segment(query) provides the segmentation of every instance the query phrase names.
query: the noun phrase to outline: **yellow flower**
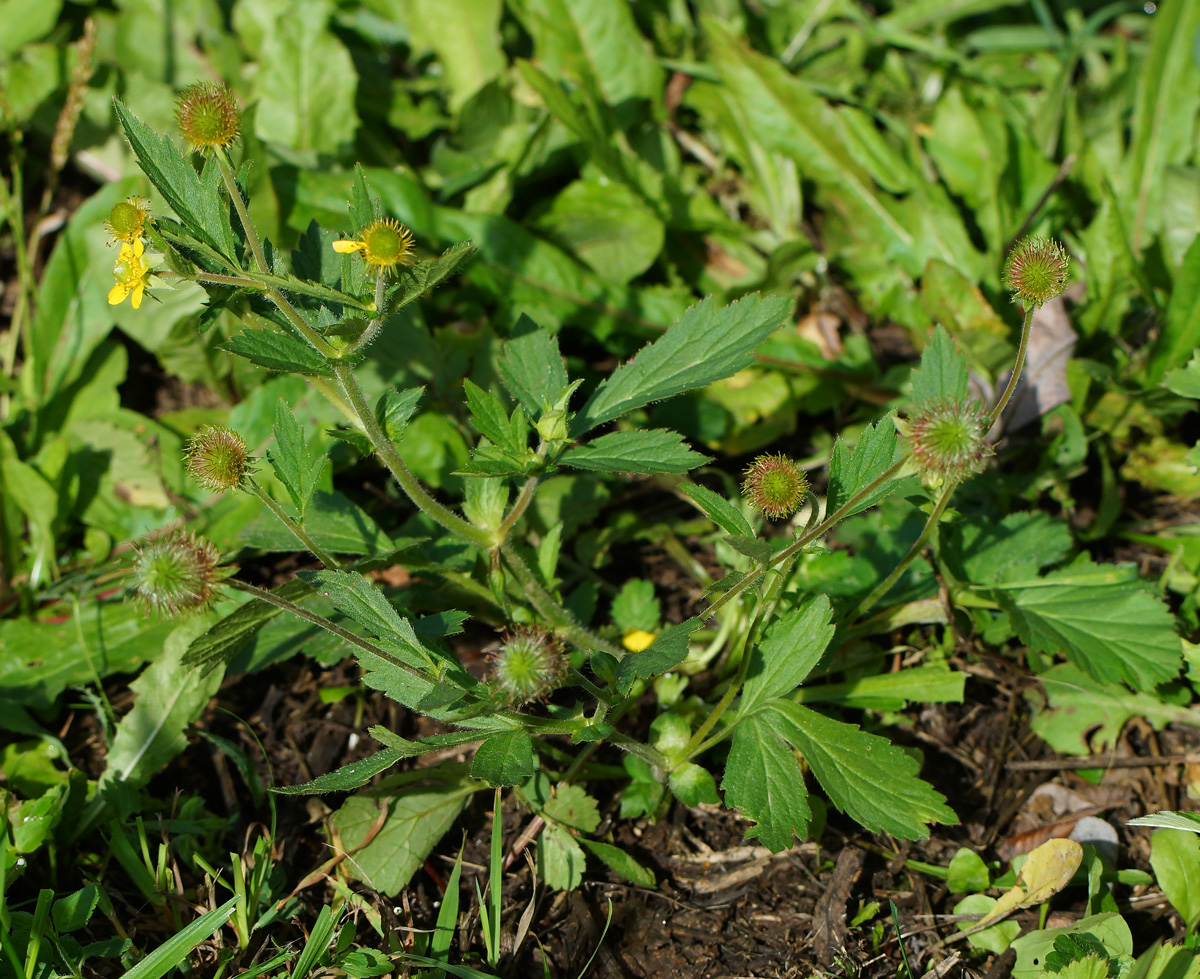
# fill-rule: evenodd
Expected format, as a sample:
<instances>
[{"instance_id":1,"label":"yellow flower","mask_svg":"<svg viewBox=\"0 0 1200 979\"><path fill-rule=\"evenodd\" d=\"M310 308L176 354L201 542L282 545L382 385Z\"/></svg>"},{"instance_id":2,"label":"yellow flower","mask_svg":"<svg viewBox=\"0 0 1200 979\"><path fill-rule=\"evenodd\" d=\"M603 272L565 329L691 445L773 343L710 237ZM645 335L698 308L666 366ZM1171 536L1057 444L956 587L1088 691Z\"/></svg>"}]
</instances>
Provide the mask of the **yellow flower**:
<instances>
[{"instance_id":1,"label":"yellow flower","mask_svg":"<svg viewBox=\"0 0 1200 979\"><path fill-rule=\"evenodd\" d=\"M640 629L631 629L626 632L623 638L622 642L626 649L632 652L640 652L647 648L655 641L656 637L654 634Z\"/></svg>"},{"instance_id":2,"label":"yellow flower","mask_svg":"<svg viewBox=\"0 0 1200 979\"><path fill-rule=\"evenodd\" d=\"M334 250L342 254L362 253L367 263L387 275L394 267L410 264L414 250L412 232L403 225L391 218L381 218L373 221L360 231L360 239L336 241L332 243Z\"/></svg>"},{"instance_id":3,"label":"yellow flower","mask_svg":"<svg viewBox=\"0 0 1200 979\"><path fill-rule=\"evenodd\" d=\"M113 206L105 223L110 237L115 241L122 241L131 243L143 235L145 222L148 215L149 201L132 196Z\"/></svg>"},{"instance_id":4,"label":"yellow flower","mask_svg":"<svg viewBox=\"0 0 1200 979\"><path fill-rule=\"evenodd\" d=\"M108 295L108 304L115 305L122 303L127 296L133 295L131 302L134 309L139 308L142 301L143 293L148 285L149 269L143 260L144 244L139 238L131 244L123 243L118 257L113 269L113 274L116 281Z\"/></svg>"}]
</instances>

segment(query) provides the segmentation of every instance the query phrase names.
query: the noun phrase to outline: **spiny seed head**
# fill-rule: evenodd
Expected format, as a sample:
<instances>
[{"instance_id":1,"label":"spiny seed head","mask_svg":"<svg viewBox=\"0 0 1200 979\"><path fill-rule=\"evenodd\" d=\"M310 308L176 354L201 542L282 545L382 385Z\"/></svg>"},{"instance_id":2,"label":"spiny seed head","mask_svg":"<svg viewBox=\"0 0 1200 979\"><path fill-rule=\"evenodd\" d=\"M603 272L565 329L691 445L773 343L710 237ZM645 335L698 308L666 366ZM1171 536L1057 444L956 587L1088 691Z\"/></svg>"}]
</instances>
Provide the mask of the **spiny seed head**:
<instances>
[{"instance_id":1,"label":"spiny seed head","mask_svg":"<svg viewBox=\"0 0 1200 979\"><path fill-rule=\"evenodd\" d=\"M502 698L515 705L544 699L561 685L566 667L566 660L563 645L541 628L518 626L506 634L500 647L490 654L493 683Z\"/></svg>"},{"instance_id":2,"label":"spiny seed head","mask_svg":"<svg viewBox=\"0 0 1200 979\"><path fill-rule=\"evenodd\" d=\"M383 275L390 274L396 267L410 265L414 252L413 235L409 229L395 219L385 217L376 219L362 229L357 240L344 240L333 242L333 249L342 254L361 253L365 261Z\"/></svg>"},{"instance_id":3,"label":"spiny seed head","mask_svg":"<svg viewBox=\"0 0 1200 979\"><path fill-rule=\"evenodd\" d=\"M204 429L190 439L185 450L187 472L191 478L205 488L214 491L236 489L252 470L250 457L245 441L235 432L227 428L212 426Z\"/></svg>"},{"instance_id":4,"label":"spiny seed head","mask_svg":"<svg viewBox=\"0 0 1200 979\"><path fill-rule=\"evenodd\" d=\"M142 236L148 212L149 201L132 196L114 205L105 224L110 237L115 241L130 243Z\"/></svg>"},{"instance_id":5,"label":"spiny seed head","mask_svg":"<svg viewBox=\"0 0 1200 979\"><path fill-rule=\"evenodd\" d=\"M915 407L908 418L906 440L924 481L938 486L948 479L962 479L983 469L983 460L993 452L986 440L988 417L980 401L964 404L953 398L940 398Z\"/></svg>"},{"instance_id":6,"label":"spiny seed head","mask_svg":"<svg viewBox=\"0 0 1200 979\"><path fill-rule=\"evenodd\" d=\"M807 477L798 464L782 454L765 454L757 457L745 472L742 488L743 496L752 508L770 519L784 519L795 513L804 501L808 488Z\"/></svg>"},{"instance_id":7,"label":"spiny seed head","mask_svg":"<svg viewBox=\"0 0 1200 979\"><path fill-rule=\"evenodd\" d=\"M197 82L184 89L177 98L176 117L180 133L193 151L203 152L228 148L237 139L240 129L240 113L236 100L228 88L208 82Z\"/></svg>"},{"instance_id":8,"label":"spiny seed head","mask_svg":"<svg viewBox=\"0 0 1200 979\"><path fill-rule=\"evenodd\" d=\"M174 530L150 539L138 547L131 570L135 603L145 611L171 617L205 611L211 606L218 585L229 573L219 567L219 552L213 544L188 532Z\"/></svg>"},{"instance_id":9,"label":"spiny seed head","mask_svg":"<svg viewBox=\"0 0 1200 979\"><path fill-rule=\"evenodd\" d=\"M1040 306L1060 295L1065 289L1069 271L1069 259L1062 245L1050 239L1030 236L1024 239L1015 246L1005 263L1004 282L1013 295L1013 299L1029 306Z\"/></svg>"}]
</instances>

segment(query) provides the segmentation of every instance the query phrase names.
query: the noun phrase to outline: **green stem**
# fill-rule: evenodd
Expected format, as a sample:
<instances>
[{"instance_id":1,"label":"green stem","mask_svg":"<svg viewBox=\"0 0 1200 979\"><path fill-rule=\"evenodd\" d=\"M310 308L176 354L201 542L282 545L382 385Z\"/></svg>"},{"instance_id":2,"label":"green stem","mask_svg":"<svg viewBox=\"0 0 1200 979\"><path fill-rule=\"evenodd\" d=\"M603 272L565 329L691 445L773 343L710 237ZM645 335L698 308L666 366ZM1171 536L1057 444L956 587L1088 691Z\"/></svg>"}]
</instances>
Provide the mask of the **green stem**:
<instances>
[{"instance_id":1,"label":"green stem","mask_svg":"<svg viewBox=\"0 0 1200 979\"><path fill-rule=\"evenodd\" d=\"M888 577L881 583L863 600L845 622L852 622L868 610L891 589L912 562L917 557L936 528L949 503L951 497L958 484L957 480L952 479L945 484L938 499L925 524L920 535L908 552Z\"/></svg>"},{"instance_id":2,"label":"green stem","mask_svg":"<svg viewBox=\"0 0 1200 979\"><path fill-rule=\"evenodd\" d=\"M383 431L368 404L351 367L343 361L334 361L332 367L349 404L377 454L414 504L433 520L454 534L475 545L487 548L494 546L496 542L491 534L474 526L454 513L431 496L403 462L395 446Z\"/></svg>"},{"instance_id":3,"label":"green stem","mask_svg":"<svg viewBox=\"0 0 1200 979\"><path fill-rule=\"evenodd\" d=\"M361 431L363 427L352 408L330 384L320 377L313 376L308 378L309 383L320 393L355 427Z\"/></svg>"},{"instance_id":4,"label":"green stem","mask_svg":"<svg viewBox=\"0 0 1200 979\"><path fill-rule=\"evenodd\" d=\"M1026 310L1017 356L1006 389L989 414L986 430L990 430L999 418L1012 397L1014 393L1024 366L1035 308L1031 306Z\"/></svg>"},{"instance_id":5,"label":"green stem","mask_svg":"<svg viewBox=\"0 0 1200 979\"><path fill-rule=\"evenodd\" d=\"M266 288L259 282L249 278L206 272L199 272L194 278L197 282L213 284L230 285L262 291ZM158 273L164 278L174 273ZM181 278L187 278L184 276L177 276Z\"/></svg>"},{"instance_id":6,"label":"green stem","mask_svg":"<svg viewBox=\"0 0 1200 979\"><path fill-rule=\"evenodd\" d=\"M248 490L267 506L286 528L326 567L337 570L342 566L336 559L317 544L298 522L285 512L280 504L271 497L258 483L251 479L247 483Z\"/></svg>"},{"instance_id":7,"label":"green stem","mask_svg":"<svg viewBox=\"0 0 1200 979\"><path fill-rule=\"evenodd\" d=\"M216 155L217 163L227 190L241 223L258 271L265 275L271 272L266 260L258 234L237 186L231 164L224 152ZM264 293L313 347L325 357L334 357L338 354L331 345L312 328L276 286L268 285L263 287Z\"/></svg>"},{"instance_id":8,"label":"green stem","mask_svg":"<svg viewBox=\"0 0 1200 979\"><path fill-rule=\"evenodd\" d=\"M426 682L435 685L441 681L432 674L406 663L369 641L339 626L327 619L269 591L236 579L226 579L225 584L288 612L322 628L346 642L372 654Z\"/></svg>"},{"instance_id":9,"label":"green stem","mask_svg":"<svg viewBox=\"0 0 1200 979\"><path fill-rule=\"evenodd\" d=\"M577 622L544 588L512 545L506 543L501 546L501 554L521 586L529 602L555 631L583 651L602 650L619 658L625 655L624 651L593 633Z\"/></svg>"},{"instance_id":10,"label":"green stem","mask_svg":"<svg viewBox=\"0 0 1200 979\"><path fill-rule=\"evenodd\" d=\"M522 488L520 493L511 510L496 529L497 535L501 541L506 540L509 533L531 503L535 495L539 477L531 476L526 481Z\"/></svg>"}]
</instances>

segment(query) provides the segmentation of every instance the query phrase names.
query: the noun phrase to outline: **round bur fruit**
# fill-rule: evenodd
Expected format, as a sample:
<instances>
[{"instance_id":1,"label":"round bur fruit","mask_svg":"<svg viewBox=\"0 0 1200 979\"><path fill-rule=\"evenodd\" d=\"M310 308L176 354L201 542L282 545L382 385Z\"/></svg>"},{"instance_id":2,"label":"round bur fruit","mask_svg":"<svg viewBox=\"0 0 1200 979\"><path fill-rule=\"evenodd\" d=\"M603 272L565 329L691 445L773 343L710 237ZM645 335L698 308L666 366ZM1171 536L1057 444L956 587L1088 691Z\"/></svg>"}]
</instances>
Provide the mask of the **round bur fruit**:
<instances>
[{"instance_id":1,"label":"round bur fruit","mask_svg":"<svg viewBox=\"0 0 1200 979\"><path fill-rule=\"evenodd\" d=\"M1027 237L1015 246L1007 260L1004 271L1004 283L1013 295L1013 299L1029 306L1040 306L1063 293L1069 273L1069 259L1064 249L1058 242L1040 237Z\"/></svg>"},{"instance_id":2,"label":"round bur fruit","mask_svg":"<svg viewBox=\"0 0 1200 979\"><path fill-rule=\"evenodd\" d=\"M234 96L227 88L208 82L199 82L185 88L177 98L176 117L180 133L193 151L205 152L230 147L237 138L240 130L240 113Z\"/></svg>"},{"instance_id":3,"label":"round bur fruit","mask_svg":"<svg viewBox=\"0 0 1200 979\"><path fill-rule=\"evenodd\" d=\"M142 236L148 212L148 202L135 197L130 197L113 206L106 222L107 231L113 240L131 243Z\"/></svg>"},{"instance_id":4,"label":"round bur fruit","mask_svg":"<svg viewBox=\"0 0 1200 979\"><path fill-rule=\"evenodd\" d=\"M944 398L927 403L914 409L908 420L907 440L913 457L926 482L940 483L950 478L958 480L980 471L984 460L993 451L986 441L987 415L979 402L963 405L954 399Z\"/></svg>"},{"instance_id":5,"label":"round bur fruit","mask_svg":"<svg viewBox=\"0 0 1200 979\"><path fill-rule=\"evenodd\" d=\"M565 668L565 657L562 645L550 635L538 628L518 627L506 635L499 649L490 654L493 681L503 697L513 704L521 704L545 698L561 685Z\"/></svg>"},{"instance_id":6,"label":"round bur fruit","mask_svg":"<svg viewBox=\"0 0 1200 979\"><path fill-rule=\"evenodd\" d=\"M208 427L187 442L186 455L186 468L190 477L206 489L217 491L233 489L239 486L250 470L250 459L246 444L236 432L222 427Z\"/></svg>"},{"instance_id":7,"label":"round bur fruit","mask_svg":"<svg viewBox=\"0 0 1200 979\"><path fill-rule=\"evenodd\" d=\"M808 488L807 477L797 463L781 454L773 455L759 455L746 471L742 488L743 496L752 508L770 519L784 519L795 513L804 501Z\"/></svg>"},{"instance_id":8,"label":"round bur fruit","mask_svg":"<svg viewBox=\"0 0 1200 979\"><path fill-rule=\"evenodd\" d=\"M145 611L172 617L208 610L212 602L217 585L225 576L219 567L219 553L215 546L189 532L173 531L149 540L138 547L131 571L134 589L134 601Z\"/></svg>"}]
</instances>

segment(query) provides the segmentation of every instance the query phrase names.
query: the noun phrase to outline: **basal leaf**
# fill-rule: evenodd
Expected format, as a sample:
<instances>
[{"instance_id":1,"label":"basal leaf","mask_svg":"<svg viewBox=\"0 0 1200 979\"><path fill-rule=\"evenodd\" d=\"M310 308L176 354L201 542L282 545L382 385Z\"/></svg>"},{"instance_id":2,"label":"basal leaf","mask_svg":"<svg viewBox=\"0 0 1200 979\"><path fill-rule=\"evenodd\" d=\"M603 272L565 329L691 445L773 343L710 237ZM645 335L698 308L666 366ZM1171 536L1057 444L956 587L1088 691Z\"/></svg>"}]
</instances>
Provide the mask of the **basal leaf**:
<instances>
[{"instance_id":1,"label":"basal leaf","mask_svg":"<svg viewBox=\"0 0 1200 979\"><path fill-rule=\"evenodd\" d=\"M277 403L274 431L274 447L268 451L268 459L276 474L287 489L302 518L311 501L326 460L324 454L315 459L311 458L303 431L295 417L292 407L281 398Z\"/></svg>"},{"instance_id":2,"label":"basal leaf","mask_svg":"<svg viewBox=\"0 0 1200 979\"><path fill-rule=\"evenodd\" d=\"M1059 653L1104 683L1126 682L1136 690L1148 690L1178 675L1181 656L1180 644L1169 609L1135 580L1092 584L1096 575L1087 576L1077 585L1081 572L1103 571L1093 564L1077 564L1044 576L1035 586L1001 592L1001 600L1023 642L1050 655Z\"/></svg>"},{"instance_id":3,"label":"basal leaf","mask_svg":"<svg viewBox=\"0 0 1200 979\"><path fill-rule=\"evenodd\" d=\"M681 483L680 488L706 514L719 526L729 534L753 539L754 532L739 509L720 495L700 485L691 483Z\"/></svg>"},{"instance_id":4,"label":"basal leaf","mask_svg":"<svg viewBox=\"0 0 1200 979\"><path fill-rule=\"evenodd\" d=\"M737 725L727 759L722 785L726 805L740 811L756 824L746 831L746 839L756 838L773 853L791 848L796 838L806 839L811 815L804 778L794 754L770 720L762 715L756 715Z\"/></svg>"},{"instance_id":5,"label":"basal leaf","mask_svg":"<svg viewBox=\"0 0 1200 979\"><path fill-rule=\"evenodd\" d=\"M755 294L721 308L711 296L690 308L661 336L619 367L599 387L573 422L571 432L576 436L639 407L725 378L750 365L757 345L784 323L791 305L789 297L763 297Z\"/></svg>"},{"instance_id":6,"label":"basal leaf","mask_svg":"<svg viewBox=\"0 0 1200 979\"><path fill-rule=\"evenodd\" d=\"M259 329L246 329L218 346L222 349L245 358L261 367L281 372L308 375L326 374L330 368L324 357L308 344L288 334Z\"/></svg>"},{"instance_id":7,"label":"basal leaf","mask_svg":"<svg viewBox=\"0 0 1200 979\"><path fill-rule=\"evenodd\" d=\"M833 637L832 608L826 595L809 598L801 607L790 610L772 624L759 644L754 648L740 707L741 715L748 715L767 700L789 694L801 683L816 664Z\"/></svg>"},{"instance_id":8,"label":"basal leaf","mask_svg":"<svg viewBox=\"0 0 1200 979\"><path fill-rule=\"evenodd\" d=\"M666 430L651 429L615 432L593 439L585 445L569 449L560 459L561 464L582 470L647 474L670 473L683 473L707 462L710 458L689 448L678 433Z\"/></svg>"},{"instance_id":9,"label":"basal leaf","mask_svg":"<svg viewBox=\"0 0 1200 979\"><path fill-rule=\"evenodd\" d=\"M985 585L1003 581L1034 578L1041 568L1059 562L1069 554L1073 546L1073 539L1066 524L1038 511L1006 514L998 523L966 522L945 526L942 538L945 557L954 571L972 584Z\"/></svg>"},{"instance_id":10,"label":"basal leaf","mask_svg":"<svg viewBox=\"0 0 1200 979\"><path fill-rule=\"evenodd\" d=\"M501 351L496 360L497 371L508 392L525 407L531 416L535 418L554 405L560 394L569 382L556 337L546 330L539 327L523 314L515 327L513 337L502 344Z\"/></svg>"},{"instance_id":11,"label":"basal leaf","mask_svg":"<svg viewBox=\"0 0 1200 979\"><path fill-rule=\"evenodd\" d=\"M483 742L476 751L471 770L472 777L482 780L493 786L514 786L523 783L534 773L536 766L531 737L528 733L521 731L511 731L494 735Z\"/></svg>"},{"instance_id":12,"label":"basal leaf","mask_svg":"<svg viewBox=\"0 0 1200 979\"><path fill-rule=\"evenodd\" d=\"M968 387L968 370L965 358L945 328L937 325L922 354L920 365L913 371L911 398L913 404L918 406L942 398L950 398L962 401L966 398Z\"/></svg>"},{"instance_id":13,"label":"basal leaf","mask_svg":"<svg viewBox=\"0 0 1200 979\"><path fill-rule=\"evenodd\" d=\"M624 696L637 678L646 678L664 673L679 663L687 656L690 635L701 627L701 621L695 617L682 623L668 628L648 647L640 652L629 654L620 661L617 674L617 687Z\"/></svg>"},{"instance_id":14,"label":"basal leaf","mask_svg":"<svg viewBox=\"0 0 1200 979\"><path fill-rule=\"evenodd\" d=\"M802 754L834 805L872 832L886 832L900 839L926 839L930 823L955 824L959 821L942 796L918 776L919 765L911 756L882 737L864 732L856 726L832 719L788 700L774 700L764 709L772 715L768 721Z\"/></svg>"},{"instance_id":15,"label":"basal leaf","mask_svg":"<svg viewBox=\"0 0 1200 979\"><path fill-rule=\"evenodd\" d=\"M840 509L857 493L865 489L903 456L903 449L890 418L886 418L863 429L852 450L841 437L835 443L830 457L827 512L832 513ZM893 477L880 485L846 513L847 517L877 504L894 490L900 481L899 477Z\"/></svg>"}]
</instances>

